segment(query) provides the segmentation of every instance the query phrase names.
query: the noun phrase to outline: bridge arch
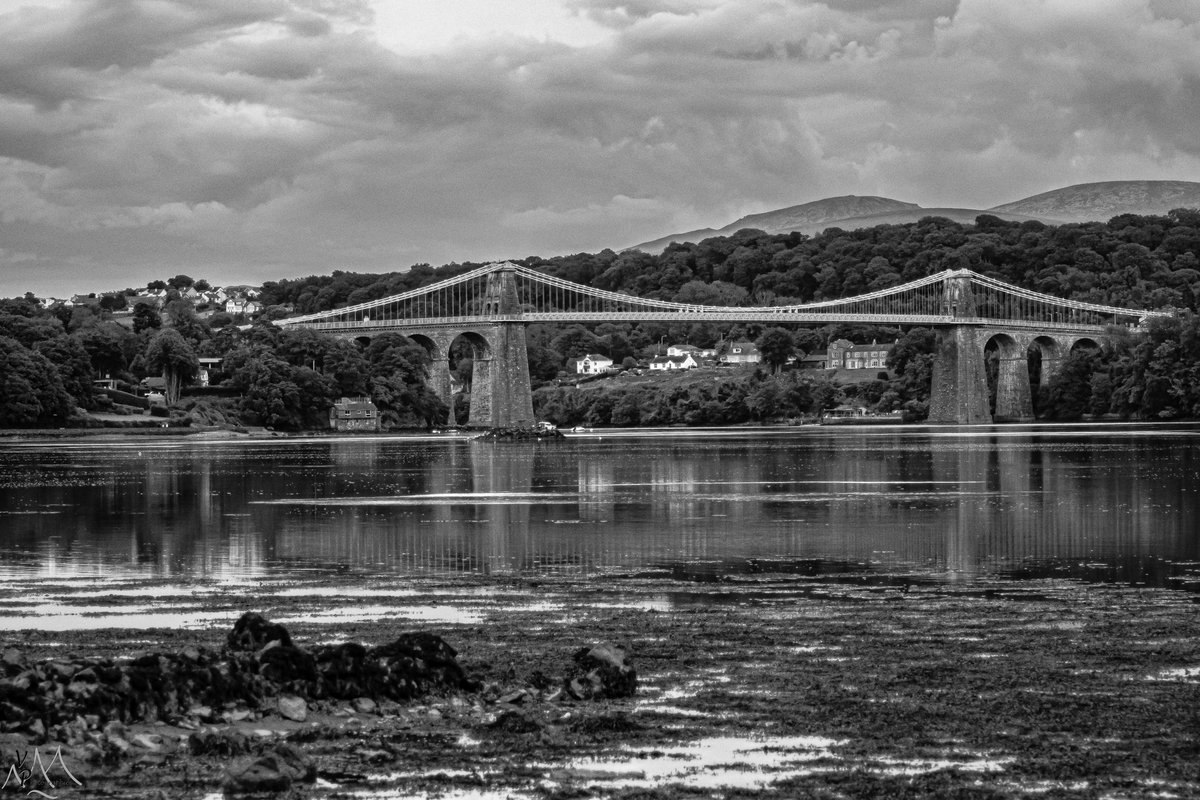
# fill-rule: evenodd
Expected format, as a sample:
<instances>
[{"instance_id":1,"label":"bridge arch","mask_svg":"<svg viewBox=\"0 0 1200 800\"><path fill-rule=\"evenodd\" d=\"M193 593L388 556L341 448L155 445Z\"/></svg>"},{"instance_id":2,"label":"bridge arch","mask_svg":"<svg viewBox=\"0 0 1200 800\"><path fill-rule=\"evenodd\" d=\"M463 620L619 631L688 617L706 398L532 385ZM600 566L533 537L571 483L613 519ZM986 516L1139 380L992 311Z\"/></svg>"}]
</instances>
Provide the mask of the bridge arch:
<instances>
[{"instance_id":1,"label":"bridge arch","mask_svg":"<svg viewBox=\"0 0 1200 800\"><path fill-rule=\"evenodd\" d=\"M426 334L417 332L410 332L405 334L410 340L424 349L432 362L446 357L446 353L435 338Z\"/></svg>"},{"instance_id":2,"label":"bridge arch","mask_svg":"<svg viewBox=\"0 0 1200 800\"><path fill-rule=\"evenodd\" d=\"M984 343L985 358L990 350L994 355L996 367L993 384L989 386L989 393L993 399L992 420L998 422L1010 422L1029 421L1034 417L1030 376L1030 365L1028 345L1019 337L1007 332L994 332Z\"/></svg>"}]
</instances>

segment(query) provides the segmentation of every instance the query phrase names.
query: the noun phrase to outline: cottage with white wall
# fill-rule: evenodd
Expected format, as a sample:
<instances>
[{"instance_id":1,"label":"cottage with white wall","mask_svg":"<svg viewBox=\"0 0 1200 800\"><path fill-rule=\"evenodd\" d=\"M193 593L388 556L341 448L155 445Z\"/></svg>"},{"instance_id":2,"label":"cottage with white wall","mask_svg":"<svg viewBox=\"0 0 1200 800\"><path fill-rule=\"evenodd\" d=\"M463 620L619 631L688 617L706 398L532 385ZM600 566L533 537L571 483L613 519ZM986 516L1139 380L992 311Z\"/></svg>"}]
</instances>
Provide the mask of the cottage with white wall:
<instances>
[{"instance_id":1,"label":"cottage with white wall","mask_svg":"<svg viewBox=\"0 0 1200 800\"><path fill-rule=\"evenodd\" d=\"M614 361L610 358L601 354L588 354L576 360L576 373L589 375L600 374L611 368Z\"/></svg>"}]
</instances>

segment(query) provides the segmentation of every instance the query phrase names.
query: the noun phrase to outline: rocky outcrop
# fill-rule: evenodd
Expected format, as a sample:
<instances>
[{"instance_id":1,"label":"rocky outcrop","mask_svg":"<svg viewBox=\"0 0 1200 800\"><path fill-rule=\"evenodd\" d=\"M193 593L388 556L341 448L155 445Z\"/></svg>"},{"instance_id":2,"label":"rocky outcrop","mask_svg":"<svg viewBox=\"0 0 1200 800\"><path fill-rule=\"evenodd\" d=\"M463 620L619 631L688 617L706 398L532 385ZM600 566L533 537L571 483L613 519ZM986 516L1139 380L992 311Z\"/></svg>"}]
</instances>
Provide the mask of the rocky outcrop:
<instances>
[{"instance_id":1,"label":"rocky outcrop","mask_svg":"<svg viewBox=\"0 0 1200 800\"><path fill-rule=\"evenodd\" d=\"M38 741L50 737L70 739L70 731L55 731L56 727L84 725L85 729L99 729L109 723L172 721L188 718L208 723L237 715L236 708L276 709L281 695L306 700L373 698L407 701L432 691L474 690L476 686L457 663L455 650L438 636L428 633L403 634L391 643L371 648L355 643L322 646L309 650L295 645L283 625L269 623L258 614L248 613L238 620L223 651L189 647L176 654L149 653L119 663L112 660L68 659L27 663L16 649L7 650L0 659L0 726L6 731L25 731Z\"/></svg>"},{"instance_id":2,"label":"rocky outcrop","mask_svg":"<svg viewBox=\"0 0 1200 800\"><path fill-rule=\"evenodd\" d=\"M585 700L632 697L636 691L637 675L624 648L616 645L600 644L579 649L574 656L575 672L567 678L565 686L567 692L576 699Z\"/></svg>"},{"instance_id":3,"label":"rocky outcrop","mask_svg":"<svg viewBox=\"0 0 1200 800\"><path fill-rule=\"evenodd\" d=\"M530 427L510 426L489 429L477 438L486 441L532 441L564 438L563 434L556 429L546 429Z\"/></svg>"}]
</instances>

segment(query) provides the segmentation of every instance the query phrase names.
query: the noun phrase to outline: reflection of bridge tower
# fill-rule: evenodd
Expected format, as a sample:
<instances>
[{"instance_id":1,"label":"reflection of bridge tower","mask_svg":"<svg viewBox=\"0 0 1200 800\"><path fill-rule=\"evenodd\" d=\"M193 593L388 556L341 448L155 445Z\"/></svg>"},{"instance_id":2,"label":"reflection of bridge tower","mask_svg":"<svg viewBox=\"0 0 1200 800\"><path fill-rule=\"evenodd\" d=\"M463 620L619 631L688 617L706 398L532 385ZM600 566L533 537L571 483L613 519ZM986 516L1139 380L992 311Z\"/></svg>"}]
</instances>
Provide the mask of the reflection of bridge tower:
<instances>
[{"instance_id":1,"label":"reflection of bridge tower","mask_svg":"<svg viewBox=\"0 0 1200 800\"><path fill-rule=\"evenodd\" d=\"M956 512L946 516L945 540L946 544L945 558L947 571L952 577L970 578L980 570L977 537L988 534L992 530L987 507L987 493L984 489L987 481L990 456L996 440L992 440L992 449L969 447L958 450L938 450L932 454L935 480L956 486Z\"/></svg>"},{"instance_id":2,"label":"reflection of bridge tower","mask_svg":"<svg viewBox=\"0 0 1200 800\"><path fill-rule=\"evenodd\" d=\"M517 443L513 446L471 442L470 459L473 490L476 494L498 494L492 502L476 507L476 513L484 516L477 527L482 540L477 542L480 564L488 572L507 571L524 560L530 549L529 538L530 507L528 496L532 489L535 448Z\"/></svg>"},{"instance_id":3,"label":"reflection of bridge tower","mask_svg":"<svg viewBox=\"0 0 1200 800\"><path fill-rule=\"evenodd\" d=\"M578 512L580 520L595 522L607 521L613 519L614 503L613 489L614 477L614 466L612 461L585 461L580 459L578 463L578 473L577 484L579 495Z\"/></svg>"}]
</instances>

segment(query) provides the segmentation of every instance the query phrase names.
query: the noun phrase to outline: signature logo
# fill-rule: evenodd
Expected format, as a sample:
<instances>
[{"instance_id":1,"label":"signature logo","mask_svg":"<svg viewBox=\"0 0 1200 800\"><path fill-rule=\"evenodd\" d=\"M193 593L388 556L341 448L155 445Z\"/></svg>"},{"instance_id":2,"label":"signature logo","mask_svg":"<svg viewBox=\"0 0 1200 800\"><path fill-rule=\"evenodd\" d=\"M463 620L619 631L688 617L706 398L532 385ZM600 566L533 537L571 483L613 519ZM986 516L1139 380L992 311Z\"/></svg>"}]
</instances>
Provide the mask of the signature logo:
<instances>
[{"instance_id":1,"label":"signature logo","mask_svg":"<svg viewBox=\"0 0 1200 800\"><path fill-rule=\"evenodd\" d=\"M44 791L42 787L57 791L60 784L69 788L63 776L78 786L84 785L69 771L64 761L59 746L48 759L43 757L39 749L16 751L7 759L7 771L0 791L22 792L26 795L56 800L57 795Z\"/></svg>"}]
</instances>

